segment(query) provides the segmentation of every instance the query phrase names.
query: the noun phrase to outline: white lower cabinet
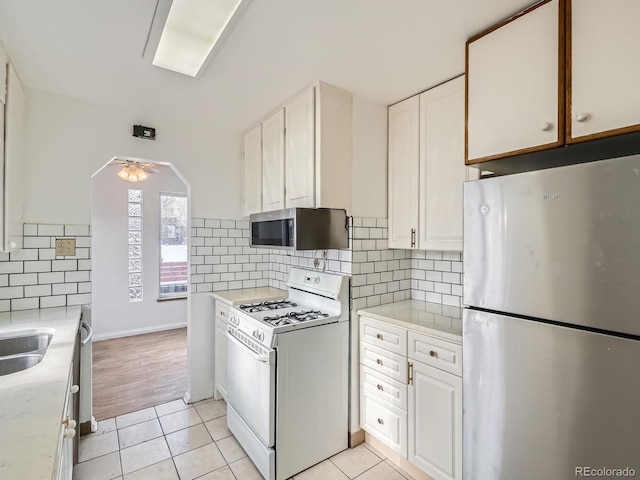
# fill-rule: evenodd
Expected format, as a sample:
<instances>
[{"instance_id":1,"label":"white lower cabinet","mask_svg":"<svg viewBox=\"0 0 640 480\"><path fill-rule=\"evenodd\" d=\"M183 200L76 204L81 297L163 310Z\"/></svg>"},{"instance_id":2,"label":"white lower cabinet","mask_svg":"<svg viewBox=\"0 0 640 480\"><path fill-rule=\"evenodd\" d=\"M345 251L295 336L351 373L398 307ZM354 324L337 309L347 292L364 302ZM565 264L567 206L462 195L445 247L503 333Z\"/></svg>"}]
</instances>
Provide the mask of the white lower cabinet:
<instances>
[{"instance_id":1,"label":"white lower cabinet","mask_svg":"<svg viewBox=\"0 0 640 480\"><path fill-rule=\"evenodd\" d=\"M226 335L228 318L230 311L230 306L222 303L216 300L215 311L214 355L215 360L214 375L214 398L218 400L222 399L226 400L227 396L227 339Z\"/></svg>"},{"instance_id":2,"label":"white lower cabinet","mask_svg":"<svg viewBox=\"0 0 640 480\"><path fill-rule=\"evenodd\" d=\"M360 317L360 424L363 429L378 440L397 452L436 480L462 480L462 382L461 373L462 349L461 345L366 317Z\"/></svg>"},{"instance_id":3,"label":"white lower cabinet","mask_svg":"<svg viewBox=\"0 0 640 480\"><path fill-rule=\"evenodd\" d=\"M74 438L76 434L76 423L77 419L74 419L74 412L72 395L78 392L78 387L72 384L73 375L71 370L69 374L69 378L63 418L61 422L57 452L52 480L72 480L73 472L73 462Z\"/></svg>"},{"instance_id":4,"label":"white lower cabinet","mask_svg":"<svg viewBox=\"0 0 640 480\"><path fill-rule=\"evenodd\" d=\"M461 480L462 460L461 452L462 442L462 378L418 362L412 362L413 379L408 389L409 398L408 415L409 420L408 431L408 460L437 479Z\"/></svg>"}]
</instances>

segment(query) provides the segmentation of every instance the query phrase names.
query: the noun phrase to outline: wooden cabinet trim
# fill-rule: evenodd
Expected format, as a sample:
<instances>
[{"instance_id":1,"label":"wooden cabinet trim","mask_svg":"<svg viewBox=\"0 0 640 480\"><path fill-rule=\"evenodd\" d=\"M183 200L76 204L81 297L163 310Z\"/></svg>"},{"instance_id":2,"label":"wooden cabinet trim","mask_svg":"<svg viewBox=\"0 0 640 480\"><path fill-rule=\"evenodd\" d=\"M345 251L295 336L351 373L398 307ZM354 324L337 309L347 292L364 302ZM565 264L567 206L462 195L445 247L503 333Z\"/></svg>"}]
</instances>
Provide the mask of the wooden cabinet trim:
<instances>
[{"instance_id":1,"label":"wooden cabinet trim","mask_svg":"<svg viewBox=\"0 0 640 480\"><path fill-rule=\"evenodd\" d=\"M565 145L566 117L564 110L566 101L565 96L566 34L566 0L558 0L558 115L557 119L558 141L527 148L497 154L469 160L468 151L468 130L469 80L470 76L469 67L469 45L475 41L512 22L523 16L552 1L553 0L543 0L482 32L467 40L465 44L465 139L465 165L471 165L501 158L505 158L522 154L545 150Z\"/></svg>"},{"instance_id":2,"label":"wooden cabinet trim","mask_svg":"<svg viewBox=\"0 0 640 480\"><path fill-rule=\"evenodd\" d=\"M572 138L572 119L573 115L572 92L572 0L565 0L566 4L565 9L566 53L565 59L566 71L566 93L565 106L566 136L566 144L574 144L640 131L640 124L632 125L615 129L608 130Z\"/></svg>"}]
</instances>

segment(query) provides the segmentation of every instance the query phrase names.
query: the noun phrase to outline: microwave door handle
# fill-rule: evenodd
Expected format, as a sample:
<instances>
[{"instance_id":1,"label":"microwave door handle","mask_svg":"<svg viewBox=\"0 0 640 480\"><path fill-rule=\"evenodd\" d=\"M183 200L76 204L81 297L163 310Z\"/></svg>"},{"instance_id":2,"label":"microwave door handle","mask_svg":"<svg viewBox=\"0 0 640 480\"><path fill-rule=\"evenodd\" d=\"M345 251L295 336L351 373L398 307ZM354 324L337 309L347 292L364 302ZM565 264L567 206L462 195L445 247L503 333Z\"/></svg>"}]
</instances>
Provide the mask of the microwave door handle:
<instances>
[{"instance_id":1,"label":"microwave door handle","mask_svg":"<svg viewBox=\"0 0 640 480\"><path fill-rule=\"evenodd\" d=\"M242 348L248 354L254 359L264 363L270 364L270 360L269 355L262 355L258 354L242 343L233 336L227 331L227 339L233 342L238 346Z\"/></svg>"}]
</instances>

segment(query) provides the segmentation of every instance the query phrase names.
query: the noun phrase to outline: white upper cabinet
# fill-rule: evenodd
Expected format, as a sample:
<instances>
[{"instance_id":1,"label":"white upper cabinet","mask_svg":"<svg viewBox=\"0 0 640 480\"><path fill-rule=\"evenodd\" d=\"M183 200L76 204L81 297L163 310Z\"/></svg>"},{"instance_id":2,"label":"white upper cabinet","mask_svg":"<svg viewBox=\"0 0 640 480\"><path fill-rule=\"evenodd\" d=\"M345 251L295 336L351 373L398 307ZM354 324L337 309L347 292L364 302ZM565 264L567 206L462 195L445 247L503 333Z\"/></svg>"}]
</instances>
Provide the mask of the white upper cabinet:
<instances>
[{"instance_id":1,"label":"white upper cabinet","mask_svg":"<svg viewBox=\"0 0 640 480\"><path fill-rule=\"evenodd\" d=\"M251 130L245 133L243 143L243 214L248 215L262 211L262 125L258 125Z\"/></svg>"},{"instance_id":2,"label":"white upper cabinet","mask_svg":"<svg viewBox=\"0 0 640 480\"><path fill-rule=\"evenodd\" d=\"M637 85L640 74L640 57L636 51L640 41L640 29L637 22L640 18L640 3L636 0L573 0L571 4L569 58L571 96L569 104L569 142L585 140L640 130L640 90Z\"/></svg>"},{"instance_id":3,"label":"white upper cabinet","mask_svg":"<svg viewBox=\"0 0 640 480\"><path fill-rule=\"evenodd\" d=\"M18 76L13 66L9 63L7 71L7 92L5 110L5 147L4 170L4 220L3 251L14 251L22 248L23 236L24 177L24 148L25 144L24 131L25 105L25 92Z\"/></svg>"},{"instance_id":4,"label":"white upper cabinet","mask_svg":"<svg viewBox=\"0 0 640 480\"><path fill-rule=\"evenodd\" d=\"M461 251L463 246L463 181L478 179L479 173L478 169L466 167L464 161L464 114L465 108L464 85L464 75L432 89L420 95L420 192L422 199L420 203L419 236L419 248L425 250Z\"/></svg>"},{"instance_id":5,"label":"white upper cabinet","mask_svg":"<svg viewBox=\"0 0 640 480\"><path fill-rule=\"evenodd\" d=\"M285 155L284 144L285 134L284 109L280 109L268 118L262 124L262 190L263 194L262 211L270 211L284 208L285 203L284 192L285 166Z\"/></svg>"},{"instance_id":6,"label":"white upper cabinet","mask_svg":"<svg viewBox=\"0 0 640 480\"><path fill-rule=\"evenodd\" d=\"M478 178L478 170L464 166L464 115L465 109L464 86L464 75L389 107L389 248L456 251L462 251L463 183Z\"/></svg>"},{"instance_id":7,"label":"white upper cabinet","mask_svg":"<svg viewBox=\"0 0 640 480\"><path fill-rule=\"evenodd\" d=\"M564 60L564 15L559 14L560 0L548 0L532 7L521 14L467 41L467 163L474 163L558 146L564 144L564 73L560 62Z\"/></svg>"},{"instance_id":8,"label":"white upper cabinet","mask_svg":"<svg viewBox=\"0 0 640 480\"><path fill-rule=\"evenodd\" d=\"M261 173L262 197L261 212L295 207L321 207L345 209L349 214L352 203L352 97L350 93L319 81L262 122L262 164ZM249 186L244 184L245 193ZM244 178L254 178L246 174Z\"/></svg>"},{"instance_id":9,"label":"white upper cabinet","mask_svg":"<svg viewBox=\"0 0 640 480\"><path fill-rule=\"evenodd\" d=\"M388 240L389 248L417 248L419 196L419 159L420 107L419 96L417 95L389 107L388 174L389 185L388 202L389 209Z\"/></svg>"},{"instance_id":10,"label":"white upper cabinet","mask_svg":"<svg viewBox=\"0 0 640 480\"><path fill-rule=\"evenodd\" d=\"M315 102L314 89L311 88L285 106L285 207L315 207Z\"/></svg>"}]
</instances>

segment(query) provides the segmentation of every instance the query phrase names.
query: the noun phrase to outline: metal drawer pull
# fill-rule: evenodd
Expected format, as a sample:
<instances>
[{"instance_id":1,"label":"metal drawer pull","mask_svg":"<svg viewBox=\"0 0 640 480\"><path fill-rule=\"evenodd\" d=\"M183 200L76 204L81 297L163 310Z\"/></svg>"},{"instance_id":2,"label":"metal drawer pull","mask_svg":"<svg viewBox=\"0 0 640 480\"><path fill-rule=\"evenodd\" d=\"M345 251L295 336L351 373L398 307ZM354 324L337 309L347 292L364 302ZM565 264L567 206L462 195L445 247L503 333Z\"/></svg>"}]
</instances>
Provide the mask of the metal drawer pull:
<instances>
[{"instance_id":1,"label":"metal drawer pull","mask_svg":"<svg viewBox=\"0 0 640 480\"><path fill-rule=\"evenodd\" d=\"M409 385L413 385L413 363L409 362L408 363L408 383Z\"/></svg>"},{"instance_id":2,"label":"metal drawer pull","mask_svg":"<svg viewBox=\"0 0 640 480\"><path fill-rule=\"evenodd\" d=\"M436 357L438 356L436 351L431 350L429 354L430 354L431 357Z\"/></svg>"},{"instance_id":3,"label":"metal drawer pull","mask_svg":"<svg viewBox=\"0 0 640 480\"><path fill-rule=\"evenodd\" d=\"M379 418L377 420L380 425L384 425L384 423L383 419Z\"/></svg>"},{"instance_id":4,"label":"metal drawer pull","mask_svg":"<svg viewBox=\"0 0 640 480\"><path fill-rule=\"evenodd\" d=\"M378 365L382 365L383 363L384 362L380 359L377 359L376 361Z\"/></svg>"},{"instance_id":5,"label":"metal drawer pull","mask_svg":"<svg viewBox=\"0 0 640 480\"><path fill-rule=\"evenodd\" d=\"M377 339L382 340L383 340L383 336L382 335L378 333L376 336Z\"/></svg>"},{"instance_id":6,"label":"metal drawer pull","mask_svg":"<svg viewBox=\"0 0 640 480\"><path fill-rule=\"evenodd\" d=\"M380 383L379 385L378 383L377 388L379 391L383 391L384 390L382 385Z\"/></svg>"}]
</instances>

